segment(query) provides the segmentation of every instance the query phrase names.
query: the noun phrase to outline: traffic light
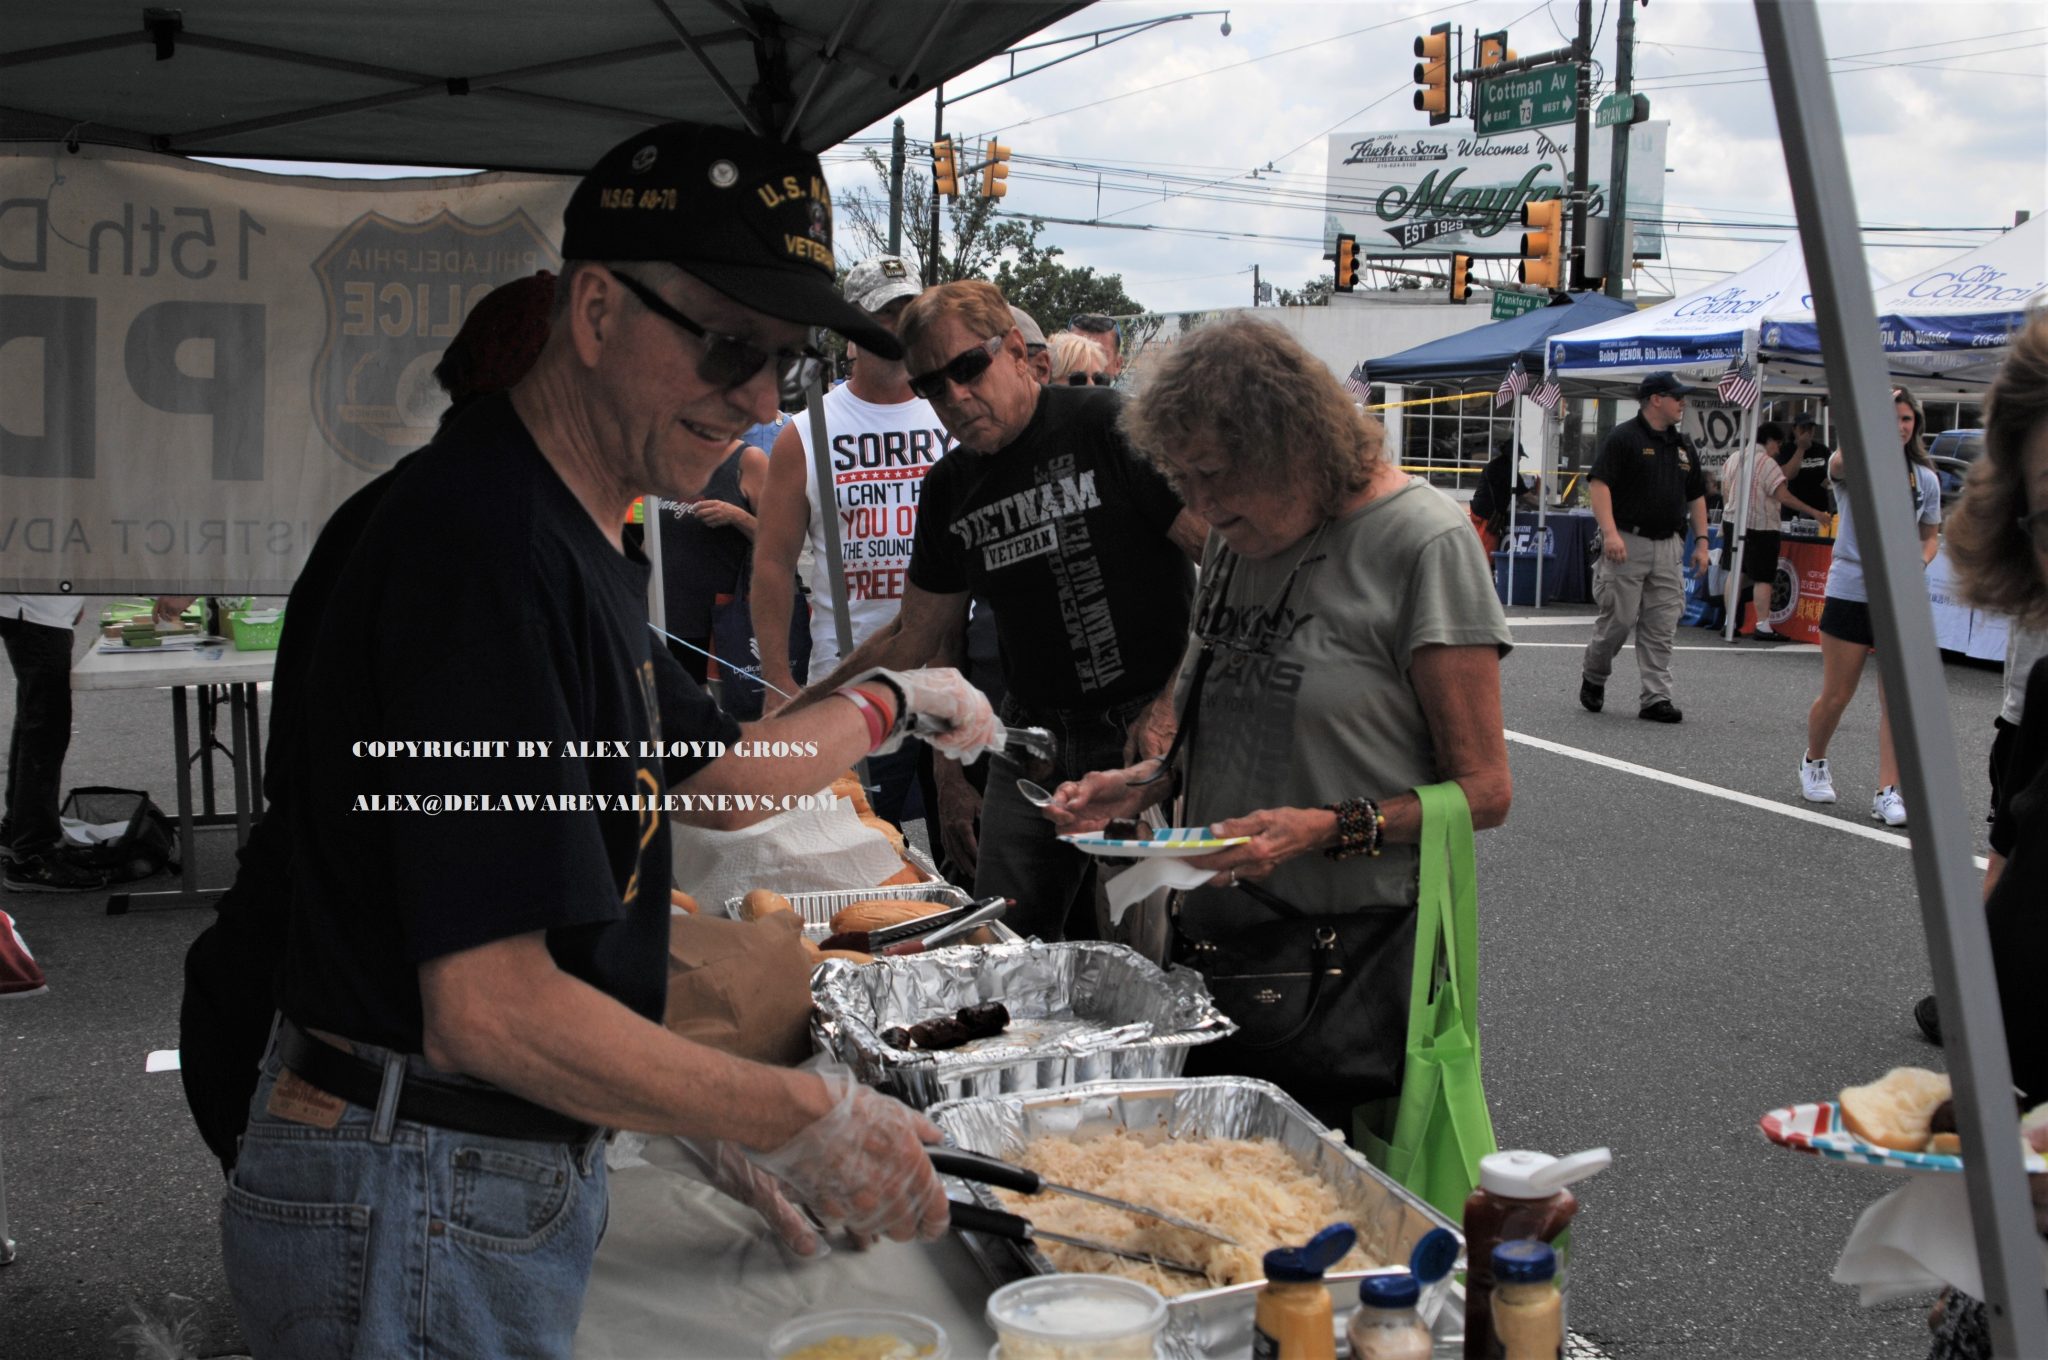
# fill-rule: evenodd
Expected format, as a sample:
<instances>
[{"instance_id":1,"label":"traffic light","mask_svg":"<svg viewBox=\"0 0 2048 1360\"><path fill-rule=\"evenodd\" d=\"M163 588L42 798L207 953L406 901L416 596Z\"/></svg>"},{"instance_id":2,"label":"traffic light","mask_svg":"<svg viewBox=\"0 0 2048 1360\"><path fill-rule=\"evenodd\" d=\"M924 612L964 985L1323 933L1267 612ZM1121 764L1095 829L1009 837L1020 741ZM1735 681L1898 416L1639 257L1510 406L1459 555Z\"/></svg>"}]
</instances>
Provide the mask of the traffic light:
<instances>
[{"instance_id":1,"label":"traffic light","mask_svg":"<svg viewBox=\"0 0 2048 1360\"><path fill-rule=\"evenodd\" d=\"M1414 93L1414 108L1429 113L1432 127L1450 120L1449 98L1451 26L1447 23L1434 26L1427 35L1414 39L1414 56L1423 59L1414 66L1413 82L1423 87Z\"/></svg>"},{"instance_id":2,"label":"traffic light","mask_svg":"<svg viewBox=\"0 0 2048 1360\"><path fill-rule=\"evenodd\" d=\"M1335 247L1335 290L1343 292L1353 291L1357 282L1358 273L1356 236L1348 234L1341 234L1336 237Z\"/></svg>"},{"instance_id":3,"label":"traffic light","mask_svg":"<svg viewBox=\"0 0 2048 1360\"><path fill-rule=\"evenodd\" d=\"M1010 148L998 142L988 143L987 158L980 184L980 197L994 199L1006 196L1008 189L1006 181L1009 171Z\"/></svg>"},{"instance_id":4,"label":"traffic light","mask_svg":"<svg viewBox=\"0 0 2048 1360\"><path fill-rule=\"evenodd\" d=\"M956 149L951 137L941 137L932 144L934 187L935 193L948 197L957 197L958 189Z\"/></svg>"},{"instance_id":5,"label":"traffic light","mask_svg":"<svg viewBox=\"0 0 2048 1360\"><path fill-rule=\"evenodd\" d=\"M1516 59L1516 53L1507 47L1507 30L1483 35L1478 36L1479 52L1477 65L1482 70Z\"/></svg>"},{"instance_id":6,"label":"traffic light","mask_svg":"<svg viewBox=\"0 0 2048 1360\"><path fill-rule=\"evenodd\" d=\"M1465 253L1455 253L1450 257L1449 272L1449 299L1452 303L1463 304L1468 301L1470 288L1469 277L1472 255Z\"/></svg>"},{"instance_id":7,"label":"traffic light","mask_svg":"<svg viewBox=\"0 0 2048 1360\"><path fill-rule=\"evenodd\" d=\"M1563 222L1563 203L1561 199L1545 199L1525 203L1522 209L1522 224L1535 230L1522 234L1521 250L1523 258L1519 266L1520 282L1555 289L1562 288Z\"/></svg>"}]
</instances>

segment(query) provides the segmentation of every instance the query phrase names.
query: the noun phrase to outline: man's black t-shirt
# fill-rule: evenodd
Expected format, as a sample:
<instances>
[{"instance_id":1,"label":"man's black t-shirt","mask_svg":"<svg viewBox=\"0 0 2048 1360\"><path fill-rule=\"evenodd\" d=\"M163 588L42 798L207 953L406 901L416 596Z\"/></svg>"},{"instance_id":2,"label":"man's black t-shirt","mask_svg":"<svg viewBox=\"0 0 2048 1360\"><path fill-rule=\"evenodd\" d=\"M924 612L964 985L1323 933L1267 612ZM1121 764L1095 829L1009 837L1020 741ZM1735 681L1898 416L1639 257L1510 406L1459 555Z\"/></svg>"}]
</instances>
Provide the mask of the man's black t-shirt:
<instances>
[{"instance_id":1,"label":"man's black t-shirt","mask_svg":"<svg viewBox=\"0 0 2048 1360\"><path fill-rule=\"evenodd\" d=\"M1010 692L1027 708L1105 709L1154 694L1167 683L1184 647L1192 596L1193 566L1167 535L1183 504L1163 479L1128 447L1116 426L1120 398L1109 389L1044 388L1032 419L1015 441L991 455L954 447L927 474L921 497L908 579L921 590L944 595L972 591L993 607Z\"/></svg>"},{"instance_id":2,"label":"man's black t-shirt","mask_svg":"<svg viewBox=\"0 0 2048 1360\"><path fill-rule=\"evenodd\" d=\"M1675 425L1662 432L1654 431L1640 415L1616 426L1600 450L1589 476L1610 488L1614 519L1622 529L1650 538L1666 538L1684 531L1690 501L1705 496L1705 482L1698 455Z\"/></svg>"},{"instance_id":3,"label":"man's black t-shirt","mask_svg":"<svg viewBox=\"0 0 2048 1360\"><path fill-rule=\"evenodd\" d=\"M1788 478L1788 487L1794 497L1811 507L1826 512L1832 509L1830 481L1827 472L1827 462L1831 452L1817 440L1810 448L1798 473ZM1788 506L1780 506L1783 518L1793 517L1801 513Z\"/></svg>"},{"instance_id":4,"label":"man's black t-shirt","mask_svg":"<svg viewBox=\"0 0 2048 1360\"><path fill-rule=\"evenodd\" d=\"M556 965L655 1020L665 1002L670 840L658 800L665 783L685 777L702 759L666 762L657 741L689 730L699 739L732 741L738 727L712 707L663 723L663 700L690 706L693 687L652 639L644 618L649 565L615 550L541 454L505 396L480 400L392 482L336 584L301 691L301 757L289 775L293 813L293 912L278 1005L297 1022L412 1053L421 1050L420 963L523 933L543 932Z\"/></svg>"}]
</instances>

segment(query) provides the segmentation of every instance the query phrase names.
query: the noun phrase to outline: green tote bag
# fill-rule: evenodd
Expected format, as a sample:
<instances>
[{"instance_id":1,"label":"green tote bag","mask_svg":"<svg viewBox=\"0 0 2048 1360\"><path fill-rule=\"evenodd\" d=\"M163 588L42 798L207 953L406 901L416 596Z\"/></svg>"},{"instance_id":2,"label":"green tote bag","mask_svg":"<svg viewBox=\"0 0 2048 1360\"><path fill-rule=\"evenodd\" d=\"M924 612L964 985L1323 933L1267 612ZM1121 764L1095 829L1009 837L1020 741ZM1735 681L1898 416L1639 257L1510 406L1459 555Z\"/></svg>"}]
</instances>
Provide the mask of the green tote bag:
<instances>
[{"instance_id":1,"label":"green tote bag","mask_svg":"<svg viewBox=\"0 0 2048 1360\"><path fill-rule=\"evenodd\" d=\"M1480 1075L1477 997L1477 902L1473 828L1463 791L1454 781L1416 789L1422 805L1418 910L1404 1073L1391 1135L1379 1138L1360 1119L1354 1142L1378 1168L1457 1223L1465 1200L1477 1184L1479 1159L1498 1150Z\"/></svg>"}]
</instances>

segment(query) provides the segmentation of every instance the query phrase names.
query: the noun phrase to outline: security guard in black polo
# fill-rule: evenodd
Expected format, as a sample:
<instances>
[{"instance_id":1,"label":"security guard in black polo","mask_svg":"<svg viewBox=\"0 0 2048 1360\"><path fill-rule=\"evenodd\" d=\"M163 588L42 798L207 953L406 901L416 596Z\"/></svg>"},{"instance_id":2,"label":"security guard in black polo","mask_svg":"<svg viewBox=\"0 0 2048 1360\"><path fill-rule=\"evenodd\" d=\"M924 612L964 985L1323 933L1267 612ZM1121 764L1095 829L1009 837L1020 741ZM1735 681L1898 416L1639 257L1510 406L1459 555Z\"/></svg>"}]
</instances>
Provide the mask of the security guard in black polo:
<instances>
[{"instance_id":1,"label":"security guard in black polo","mask_svg":"<svg viewBox=\"0 0 2048 1360\"><path fill-rule=\"evenodd\" d=\"M1708 566L1705 484L1697 453L1678 429L1689 391L1672 373L1662 372L1646 376L1638 387L1639 415L1615 428L1601 448L1589 477L1590 497L1602 537L1602 558L1595 570L1594 591L1600 609L1594 637L1585 651L1580 701L1589 711L1600 712L1614 657L1633 631L1642 686L1638 716L1647 721L1678 723L1684 715L1672 704L1670 668L1673 640L1684 603L1684 577L1681 560L1688 518L1695 535L1692 570L1703 574Z\"/></svg>"}]
</instances>

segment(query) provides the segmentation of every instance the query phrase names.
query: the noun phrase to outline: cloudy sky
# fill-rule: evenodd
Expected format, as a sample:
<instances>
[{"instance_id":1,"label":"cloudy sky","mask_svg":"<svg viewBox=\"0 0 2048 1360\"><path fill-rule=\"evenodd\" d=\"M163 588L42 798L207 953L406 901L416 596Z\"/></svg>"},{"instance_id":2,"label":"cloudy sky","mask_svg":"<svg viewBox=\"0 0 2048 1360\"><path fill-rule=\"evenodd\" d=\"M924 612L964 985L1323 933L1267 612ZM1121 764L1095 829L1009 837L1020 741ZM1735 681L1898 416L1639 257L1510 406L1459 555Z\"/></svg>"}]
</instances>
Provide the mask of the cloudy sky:
<instances>
[{"instance_id":1,"label":"cloudy sky","mask_svg":"<svg viewBox=\"0 0 2048 1360\"><path fill-rule=\"evenodd\" d=\"M998 136L1014 149L1009 211L1120 226L1049 224L1044 238L1064 247L1070 262L1122 274L1128 293L1156 311L1245 304L1255 265L1275 284L1291 287L1327 270L1319 243L1327 135L1339 131L1427 131L1426 116L1412 110L1412 38L1440 21L1483 32L1506 27L1521 54L1562 46L1576 19L1573 0L1376 3L1255 0L1232 7L1227 38L1212 15L1163 26L947 108L948 129L970 137ZM1820 7L1861 222L1867 228L1922 228L1865 232L1873 263L1887 278L1916 273L1985 239L1976 229L2010 226L2017 210L2048 210L2048 10L2036 3L1823 0ZM1636 88L1650 95L1653 119L1669 120L1668 257L1651 269L1649 289L1687 291L1759 259L1787 236L1794 213L1751 4L1660 0L1637 9ZM1153 19L1178 10L1142 0L1105 0L1033 40ZM876 190L857 148L887 145L886 120L826 157L837 192ZM1609 79L1619 0L1595 0L1597 80ZM928 155L934 103L928 96L903 109L914 154ZM1006 72L994 65L951 82L961 92Z\"/></svg>"}]
</instances>

